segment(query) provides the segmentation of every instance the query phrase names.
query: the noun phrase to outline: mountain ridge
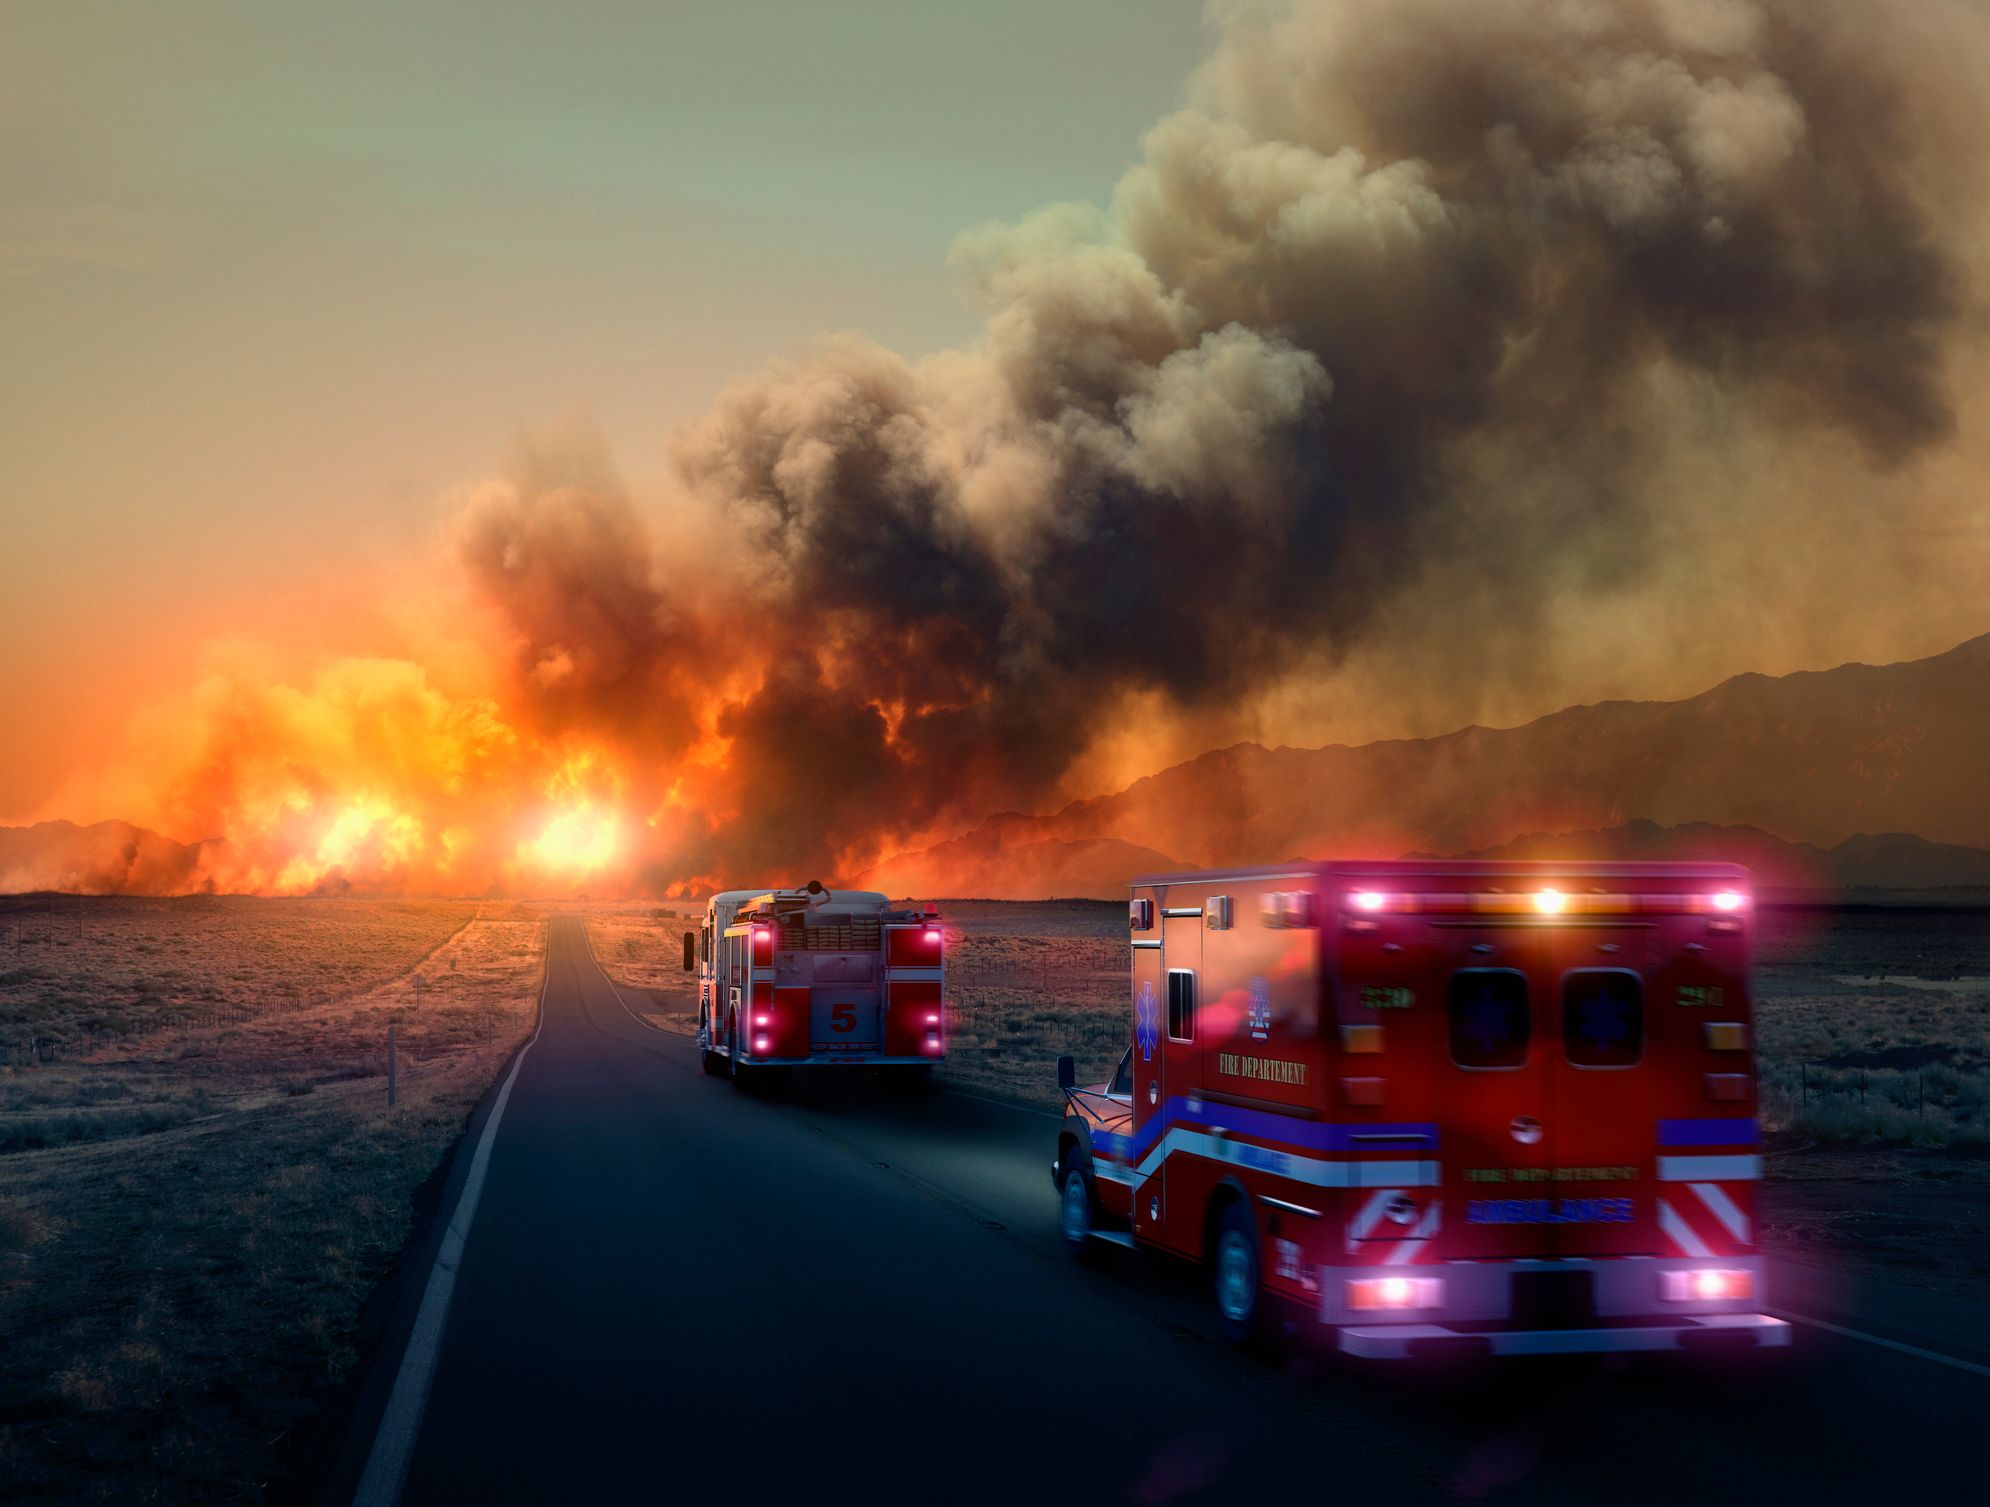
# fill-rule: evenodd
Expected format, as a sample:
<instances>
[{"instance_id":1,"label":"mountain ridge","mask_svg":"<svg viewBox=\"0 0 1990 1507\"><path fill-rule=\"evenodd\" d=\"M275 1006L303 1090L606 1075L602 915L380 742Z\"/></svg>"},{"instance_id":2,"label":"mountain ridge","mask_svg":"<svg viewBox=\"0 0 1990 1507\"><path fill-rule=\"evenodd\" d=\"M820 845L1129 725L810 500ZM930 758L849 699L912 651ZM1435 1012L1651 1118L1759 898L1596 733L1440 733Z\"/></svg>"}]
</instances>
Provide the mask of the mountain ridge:
<instances>
[{"instance_id":1,"label":"mountain ridge","mask_svg":"<svg viewBox=\"0 0 1990 1507\"><path fill-rule=\"evenodd\" d=\"M1990 848L1990 803L1978 771L1990 766L1990 633L1926 658L1879 666L1857 662L1774 677L1747 671L1678 701L1612 700L1563 708L1507 729L1472 725L1433 737L1299 748L1238 742L1142 777L1118 792L1084 798L1037 817L1005 812L948 841L974 854L977 872L1026 890L1027 874L1001 872L1001 848L1108 838L1173 856L1180 867L1220 866L1303 852L1384 858L1407 851L1462 853L1486 850L1531 834L1602 832L1637 822L1755 828L1781 841L1829 852L1848 839L1892 832L1971 851ZM901 871L931 868L921 854L899 854L872 867L868 878L888 885Z\"/></svg>"}]
</instances>

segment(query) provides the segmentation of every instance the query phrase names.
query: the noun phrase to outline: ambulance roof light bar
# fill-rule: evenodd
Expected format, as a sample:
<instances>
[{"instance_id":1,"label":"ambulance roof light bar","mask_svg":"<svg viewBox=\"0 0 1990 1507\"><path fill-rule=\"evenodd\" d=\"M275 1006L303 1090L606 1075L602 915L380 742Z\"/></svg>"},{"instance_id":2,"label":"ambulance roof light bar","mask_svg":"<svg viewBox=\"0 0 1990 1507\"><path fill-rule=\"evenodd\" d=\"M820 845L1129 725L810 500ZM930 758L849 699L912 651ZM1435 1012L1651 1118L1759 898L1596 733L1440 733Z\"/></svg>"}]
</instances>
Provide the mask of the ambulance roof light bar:
<instances>
[{"instance_id":1,"label":"ambulance roof light bar","mask_svg":"<svg viewBox=\"0 0 1990 1507\"><path fill-rule=\"evenodd\" d=\"M1537 915L1545 917L1569 915L1693 914L1734 917L1749 904L1746 893L1731 888L1705 893L1641 893L1585 891L1546 886L1535 891L1503 891L1388 892L1368 889L1352 889L1345 894L1346 909L1364 917L1382 913L1423 914Z\"/></svg>"}]
</instances>

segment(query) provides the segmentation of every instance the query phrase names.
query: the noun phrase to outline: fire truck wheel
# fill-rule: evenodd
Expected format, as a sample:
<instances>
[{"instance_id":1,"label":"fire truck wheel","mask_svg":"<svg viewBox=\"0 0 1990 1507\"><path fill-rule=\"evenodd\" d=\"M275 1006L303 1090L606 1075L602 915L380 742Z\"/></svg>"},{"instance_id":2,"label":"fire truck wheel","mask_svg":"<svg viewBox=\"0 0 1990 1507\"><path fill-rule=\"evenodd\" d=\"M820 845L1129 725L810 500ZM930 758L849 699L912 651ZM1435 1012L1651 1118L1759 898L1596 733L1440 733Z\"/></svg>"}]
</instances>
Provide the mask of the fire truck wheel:
<instances>
[{"instance_id":1,"label":"fire truck wheel","mask_svg":"<svg viewBox=\"0 0 1990 1507\"><path fill-rule=\"evenodd\" d=\"M1240 1196L1225 1207L1216 1229L1211 1262L1213 1291L1219 1322L1225 1338L1235 1344L1250 1344L1261 1338L1261 1316L1264 1306L1261 1285L1262 1264L1255 1218L1248 1203Z\"/></svg>"}]
</instances>

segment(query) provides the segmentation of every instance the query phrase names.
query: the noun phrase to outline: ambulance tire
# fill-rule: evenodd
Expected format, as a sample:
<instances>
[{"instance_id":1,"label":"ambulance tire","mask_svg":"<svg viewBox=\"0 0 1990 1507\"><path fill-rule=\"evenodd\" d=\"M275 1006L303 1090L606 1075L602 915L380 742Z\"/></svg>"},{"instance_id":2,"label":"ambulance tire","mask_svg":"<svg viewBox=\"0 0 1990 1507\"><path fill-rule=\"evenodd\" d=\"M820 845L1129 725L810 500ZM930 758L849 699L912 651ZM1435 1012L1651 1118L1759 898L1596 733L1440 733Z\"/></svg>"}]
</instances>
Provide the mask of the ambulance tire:
<instances>
[{"instance_id":1,"label":"ambulance tire","mask_svg":"<svg viewBox=\"0 0 1990 1507\"><path fill-rule=\"evenodd\" d=\"M1089 1161L1083 1154L1074 1150L1065 1168L1060 1189L1059 1227L1061 1240L1067 1253L1082 1264L1095 1265L1104 1260L1107 1252L1106 1243L1089 1238L1099 1223L1099 1207Z\"/></svg>"},{"instance_id":2,"label":"ambulance tire","mask_svg":"<svg viewBox=\"0 0 1990 1507\"><path fill-rule=\"evenodd\" d=\"M1238 1346L1255 1347L1265 1342L1271 1328L1266 1318L1268 1305L1262 1282L1262 1258L1256 1219L1248 1200L1239 1196L1226 1205L1217 1224L1210 1253L1211 1287L1219 1326L1225 1339Z\"/></svg>"}]
</instances>

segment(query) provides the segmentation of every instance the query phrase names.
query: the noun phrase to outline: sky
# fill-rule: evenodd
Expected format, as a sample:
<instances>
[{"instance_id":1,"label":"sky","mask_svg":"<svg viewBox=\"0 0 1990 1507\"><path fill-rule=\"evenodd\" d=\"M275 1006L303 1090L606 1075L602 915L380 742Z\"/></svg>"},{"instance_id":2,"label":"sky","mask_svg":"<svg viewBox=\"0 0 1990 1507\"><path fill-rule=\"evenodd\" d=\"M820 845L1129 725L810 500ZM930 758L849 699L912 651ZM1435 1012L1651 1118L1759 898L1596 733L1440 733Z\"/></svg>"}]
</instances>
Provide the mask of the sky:
<instances>
[{"instance_id":1,"label":"sky","mask_svg":"<svg viewBox=\"0 0 1990 1507\"><path fill-rule=\"evenodd\" d=\"M202 645L284 616L287 635L337 637L351 571L424 548L450 495L485 474L520 433L579 414L604 434L633 483L662 469L662 436L737 376L826 332L856 330L911 354L962 341L976 324L948 272L947 249L961 230L1059 200L1101 200L1137 154L1140 132L1175 105L1206 35L1195 0L1015 0L999 7L865 1L701 4L6 4L0 58L0 663L0 703L34 724L35 736L0 740L0 821L38 815L72 769L112 742L158 687L191 680Z\"/></svg>"},{"instance_id":2,"label":"sky","mask_svg":"<svg viewBox=\"0 0 1990 1507\"><path fill-rule=\"evenodd\" d=\"M0 708L0 821L126 818L200 849L136 860L115 842L90 886L457 893L573 885L667 894L797 872L847 876L1011 810L1046 811L1243 739L1312 747L1516 724L1578 702L1689 697L1730 676L1920 658L1990 629L1990 303L1986 299L1990 14L1979 0L1094 0L973 7L926 4L61 6L0 3Z\"/></svg>"}]
</instances>

